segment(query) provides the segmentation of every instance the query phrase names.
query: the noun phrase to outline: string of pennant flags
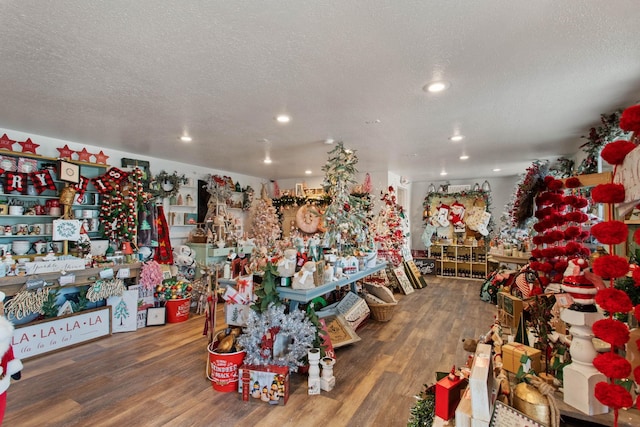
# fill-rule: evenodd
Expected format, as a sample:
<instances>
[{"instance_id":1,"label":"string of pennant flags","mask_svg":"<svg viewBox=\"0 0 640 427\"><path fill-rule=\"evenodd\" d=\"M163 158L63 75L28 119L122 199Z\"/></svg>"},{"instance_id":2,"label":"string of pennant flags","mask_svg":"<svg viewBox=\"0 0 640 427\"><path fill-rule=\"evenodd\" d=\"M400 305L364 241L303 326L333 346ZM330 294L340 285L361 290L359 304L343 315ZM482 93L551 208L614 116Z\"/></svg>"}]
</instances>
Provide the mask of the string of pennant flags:
<instances>
[{"instance_id":1,"label":"string of pennant flags","mask_svg":"<svg viewBox=\"0 0 640 427\"><path fill-rule=\"evenodd\" d=\"M4 175L4 188L5 192L17 192L23 194L27 194L27 186L29 181L33 184L34 188L38 195L47 190L57 191L53 178L51 174L52 170L48 168L28 173L24 172L8 171L0 168L0 175ZM70 184L76 191L77 200L82 200L89 183L92 183L98 193L103 194L109 194L114 190L115 184L119 184L129 176L129 172L124 171L115 167L111 167L108 171L98 177L88 178L80 175L79 182Z\"/></svg>"}]
</instances>

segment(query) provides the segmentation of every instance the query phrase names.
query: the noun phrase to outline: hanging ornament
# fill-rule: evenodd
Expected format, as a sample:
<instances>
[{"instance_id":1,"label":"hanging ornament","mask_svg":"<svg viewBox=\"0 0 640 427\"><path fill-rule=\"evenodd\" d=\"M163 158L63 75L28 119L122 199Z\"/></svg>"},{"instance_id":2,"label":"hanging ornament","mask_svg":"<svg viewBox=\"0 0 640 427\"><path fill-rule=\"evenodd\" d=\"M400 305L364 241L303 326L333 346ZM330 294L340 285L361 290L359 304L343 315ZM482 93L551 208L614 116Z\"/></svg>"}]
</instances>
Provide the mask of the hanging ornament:
<instances>
[{"instance_id":1,"label":"hanging ornament","mask_svg":"<svg viewBox=\"0 0 640 427\"><path fill-rule=\"evenodd\" d=\"M79 182L76 184L71 184L71 185L76 191L76 200L78 204L82 204L82 203L87 186L89 182L89 179L83 176L79 176Z\"/></svg>"},{"instance_id":2,"label":"hanging ornament","mask_svg":"<svg viewBox=\"0 0 640 427\"><path fill-rule=\"evenodd\" d=\"M65 144L65 146L61 148L57 148L55 149L59 151L59 158L62 159L71 159L74 152L74 151L69 148L67 144Z\"/></svg>"},{"instance_id":3,"label":"hanging ornament","mask_svg":"<svg viewBox=\"0 0 640 427\"><path fill-rule=\"evenodd\" d=\"M486 192L490 192L491 190L491 188L489 182L486 180L485 180L482 185L482 190Z\"/></svg>"},{"instance_id":4,"label":"hanging ornament","mask_svg":"<svg viewBox=\"0 0 640 427\"><path fill-rule=\"evenodd\" d=\"M104 175L94 178L92 178L91 181L96 189L100 194L106 194L111 192L114 188Z\"/></svg>"}]
</instances>

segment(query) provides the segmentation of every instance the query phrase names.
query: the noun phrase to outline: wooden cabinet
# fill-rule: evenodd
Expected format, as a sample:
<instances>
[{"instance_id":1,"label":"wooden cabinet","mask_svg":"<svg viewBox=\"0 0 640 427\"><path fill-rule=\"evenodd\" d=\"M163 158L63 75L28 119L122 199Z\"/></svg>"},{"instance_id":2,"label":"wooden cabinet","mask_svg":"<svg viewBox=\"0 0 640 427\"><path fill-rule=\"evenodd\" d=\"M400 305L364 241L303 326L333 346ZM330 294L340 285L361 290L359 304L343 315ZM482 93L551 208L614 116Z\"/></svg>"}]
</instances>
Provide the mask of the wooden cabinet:
<instances>
[{"instance_id":1,"label":"wooden cabinet","mask_svg":"<svg viewBox=\"0 0 640 427\"><path fill-rule=\"evenodd\" d=\"M487 275L487 252L485 246L454 245L434 244L431 248L431 257L436 260L436 275L443 277L447 277L485 280Z\"/></svg>"}]
</instances>

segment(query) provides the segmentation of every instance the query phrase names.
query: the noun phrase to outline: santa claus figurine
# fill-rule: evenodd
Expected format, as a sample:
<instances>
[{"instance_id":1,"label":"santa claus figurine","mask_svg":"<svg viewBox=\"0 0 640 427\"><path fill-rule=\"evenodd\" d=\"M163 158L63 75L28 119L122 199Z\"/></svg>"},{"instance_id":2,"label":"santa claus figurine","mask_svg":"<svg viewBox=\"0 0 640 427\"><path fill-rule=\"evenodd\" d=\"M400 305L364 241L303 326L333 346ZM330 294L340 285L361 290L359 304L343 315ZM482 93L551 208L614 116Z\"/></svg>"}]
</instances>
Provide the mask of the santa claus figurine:
<instances>
[{"instance_id":1,"label":"santa claus figurine","mask_svg":"<svg viewBox=\"0 0 640 427\"><path fill-rule=\"evenodd\" d=\"M4 418L6 406L6 392L9 387L11 379L19 380L21 376L21 371L23 366L20 360L14 357L13 350L11 344L14 329L13 325L4 315L4 310L3 303L5 297L4 293L0 292L0 353L2 356L0 363L0 426Z\"/></svg>"}]
</instances>

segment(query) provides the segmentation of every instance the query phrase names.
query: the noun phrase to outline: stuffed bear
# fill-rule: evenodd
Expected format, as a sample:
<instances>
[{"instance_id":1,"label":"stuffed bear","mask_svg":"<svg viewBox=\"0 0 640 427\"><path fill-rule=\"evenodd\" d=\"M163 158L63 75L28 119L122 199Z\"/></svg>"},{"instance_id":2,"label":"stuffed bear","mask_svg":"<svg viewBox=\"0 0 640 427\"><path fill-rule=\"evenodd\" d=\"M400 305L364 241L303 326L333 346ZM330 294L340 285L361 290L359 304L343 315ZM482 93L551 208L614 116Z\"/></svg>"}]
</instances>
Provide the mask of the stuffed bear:
<instances>
[{"instance_id":1,"label":"stuffed bear","mask_svg":"<svg viewBox=\"0 0 640 427\"><path fill-rule=\"evenodd\" d=\"M277 266L277 272L280 277L291 277L294 275L296 267L296 257L297 253L296 249L290 248L284 250L284 257L278 261Z\"/></svg>"},{"instance_id":2,"label":"stuffed bear","mask_svg":"<svg viewBox=\"0 0 640 427\"><path fill-rule=\"evenodd\" d=\"M316 263L312 261L307 261L303 266L301 270L293 276L292 283L292 289L311 289L315 287L314 274L316 270Z\"/></svg>"},{"instance_id":3,"label":"stuffed bear","mask_svg":"<svg viewBox=\"0 0 640 427\"><path fill-rule=\"evenodd\" d=\"M196 262L194 258L194 252L190 247L185 245L181 245L176 249L174 249L174 264L178 269L178 276L188 280L193 280L195 276Z\"/></svg>"},{"instance_id":4,"label":"stuffed bear","mask_svg":"<svg viewBox=\"0 0 640 427\"><path fill-rule=\"evenodd\" d=\"M6 392L10 385L11 379L18 380L21 378L21 371L23 367L20 359L15 358L11 344L14 328L12 323L2 315L0 318L0 354L2 354L2 358L0 362L0 424L1 426L5 414L6 406ZM4 293L0 292L0 306L2 300L4 300ZM2 308L2 313L5 311Z\"/></svg>"}]
</instances>

